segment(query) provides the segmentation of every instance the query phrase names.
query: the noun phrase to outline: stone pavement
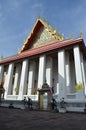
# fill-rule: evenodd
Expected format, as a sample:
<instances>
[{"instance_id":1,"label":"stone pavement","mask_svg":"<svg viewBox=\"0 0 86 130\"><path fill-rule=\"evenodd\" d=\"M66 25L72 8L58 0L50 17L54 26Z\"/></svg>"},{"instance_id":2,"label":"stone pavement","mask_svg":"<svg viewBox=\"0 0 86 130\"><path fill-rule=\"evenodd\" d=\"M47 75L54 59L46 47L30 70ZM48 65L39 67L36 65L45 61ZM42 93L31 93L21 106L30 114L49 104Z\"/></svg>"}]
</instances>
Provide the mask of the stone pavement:
<instances>
[{"instance_id":1,"label":"stone pavement","mask_svg":"<svg viewBox=\"0 0 86 130\"><path fill-rule=\"evenodd\" d=\"M86 114L82 113L59 113L43 111L33 111L16 109L2 108L0 106L0 130L86 130Z\"/></svg>"}]
</instances>

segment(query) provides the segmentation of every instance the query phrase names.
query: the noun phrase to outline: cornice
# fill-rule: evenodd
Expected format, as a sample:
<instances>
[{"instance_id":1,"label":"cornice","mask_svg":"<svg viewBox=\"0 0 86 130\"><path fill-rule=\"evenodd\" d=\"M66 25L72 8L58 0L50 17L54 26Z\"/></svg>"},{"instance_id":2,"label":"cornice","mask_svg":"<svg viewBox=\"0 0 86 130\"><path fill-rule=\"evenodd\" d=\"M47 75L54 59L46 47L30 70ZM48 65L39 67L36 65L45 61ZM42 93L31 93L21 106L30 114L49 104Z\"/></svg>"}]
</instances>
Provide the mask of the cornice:
<instances>
[{"instance_id":1,"label":"cornice","mask_svg":"<svg viewBox=\"0 0 86 130\"><path fill-rule=\"evenodd\" d=\"M15 55L11 57L6 58L0 61L0 64L5 64L11 62L12 62L26 58L30 58L29 57L44 53L51 51L53 51L57 49L57 50L63 48L67 47L72 45L72 46L76 44L80 44L81 45L85 48L84 51L86 48L84 44L84 42L82 38L79 38L75 40L67 40L60 42L59 42L56 40L47 45L41 46L37 48L30 49L21 53L17 55Z\"/></svg>"}]
</instances>

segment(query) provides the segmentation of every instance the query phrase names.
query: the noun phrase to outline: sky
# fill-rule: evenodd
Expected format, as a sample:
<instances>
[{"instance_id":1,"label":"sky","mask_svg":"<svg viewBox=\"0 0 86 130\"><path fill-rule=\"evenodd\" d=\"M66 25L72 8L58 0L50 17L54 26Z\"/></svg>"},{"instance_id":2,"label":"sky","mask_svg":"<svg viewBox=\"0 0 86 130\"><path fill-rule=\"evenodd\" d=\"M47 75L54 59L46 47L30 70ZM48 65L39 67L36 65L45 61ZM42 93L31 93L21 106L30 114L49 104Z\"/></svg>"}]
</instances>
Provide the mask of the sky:
<instances>
[{"instance_id":1,"label":"sky","mask_svg":"<svg viewBox=\"0 0 86 130\"><path fill-rule=\"evenodd\" d=\"M1 54L4 58L7 57L14 55L18 53L18 49L22 47L23 44L25 39L29 36L36 21L39 16L46 21L48 21L49 24L61 34L65 34L64 35L65 38L69 38L72 34L74 38L78 38L81 30L82 30L83 34L83 38L85 43L86 43L86 0L0 0L0 56Z\"/></svg>"}]
</instances>

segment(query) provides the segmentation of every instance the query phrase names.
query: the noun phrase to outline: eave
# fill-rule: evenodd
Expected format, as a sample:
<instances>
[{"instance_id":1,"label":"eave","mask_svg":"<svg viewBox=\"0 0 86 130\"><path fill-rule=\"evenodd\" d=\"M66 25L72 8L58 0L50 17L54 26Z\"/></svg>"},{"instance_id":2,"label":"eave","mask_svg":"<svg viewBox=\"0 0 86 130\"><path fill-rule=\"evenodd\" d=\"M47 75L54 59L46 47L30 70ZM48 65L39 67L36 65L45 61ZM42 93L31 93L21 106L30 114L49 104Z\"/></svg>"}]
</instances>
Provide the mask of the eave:
<instances>
[{"instance_id":1,"label":"eave","mask_svg":"<svg viewBox=\"0 0 86 130\"><path fill-rule=\"evenodd\" d=\"M84 42L82 38L79 38L75 40L67 40L60 42L59 42L56 40L51 43L50 44L39 47L38 48L30 49L19 54L8 58L4 59L0 61L0 65L3 64L7 64L8 63L17 61L23 59L31 57L37 55L42 54L47 52L56 50L67 47L73 45L71 46L78 44L82 46L85 52L86 48L84 44Z\"/></svg>"}]
</instances>

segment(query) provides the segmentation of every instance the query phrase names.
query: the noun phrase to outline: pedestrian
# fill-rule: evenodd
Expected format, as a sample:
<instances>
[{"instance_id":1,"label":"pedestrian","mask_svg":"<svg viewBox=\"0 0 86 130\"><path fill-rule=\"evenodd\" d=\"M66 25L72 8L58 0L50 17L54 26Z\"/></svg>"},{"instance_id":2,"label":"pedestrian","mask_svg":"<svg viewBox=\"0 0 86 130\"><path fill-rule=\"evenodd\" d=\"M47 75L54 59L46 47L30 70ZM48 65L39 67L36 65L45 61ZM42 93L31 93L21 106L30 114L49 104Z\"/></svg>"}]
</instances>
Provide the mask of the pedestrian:
<instances>
[{"instance_id":1,"label":"pedestrian","mask_svg":"<svg viewBox=\"0 0 86 130\"><path fill-rule=\"evenodd\" d=\"M53 111L56 107L56 100L53 98L52 97L51 104L52 109Z\"/></svg>"},{"instance_id":2,"label":"pedestrian","mask_svg":"<svg viewBox=\"0 0 86 130\"><path fill-rule=\"evenodd\" d=\"M31 109L32 109L32 101L28 96L28 102L27 100L28 108Z\"/></svg>"},{"instance_id":3,"label":"pedestrian","mask_svg":"<svg viewBox=\"0 0 86 130\"><path fill-rule=\"evenodd\" d=\"M26 97L24 97L23 103L24 101L24 106L25 106L27 102Z\"/></svg>"}]
</instances>

